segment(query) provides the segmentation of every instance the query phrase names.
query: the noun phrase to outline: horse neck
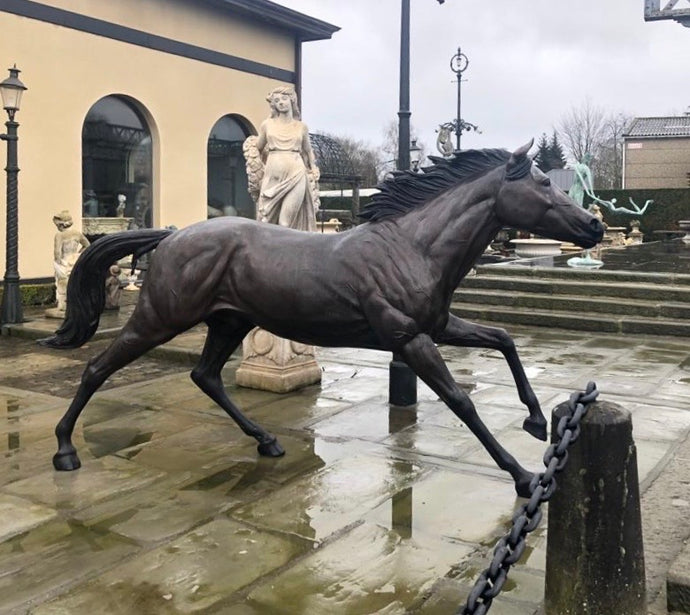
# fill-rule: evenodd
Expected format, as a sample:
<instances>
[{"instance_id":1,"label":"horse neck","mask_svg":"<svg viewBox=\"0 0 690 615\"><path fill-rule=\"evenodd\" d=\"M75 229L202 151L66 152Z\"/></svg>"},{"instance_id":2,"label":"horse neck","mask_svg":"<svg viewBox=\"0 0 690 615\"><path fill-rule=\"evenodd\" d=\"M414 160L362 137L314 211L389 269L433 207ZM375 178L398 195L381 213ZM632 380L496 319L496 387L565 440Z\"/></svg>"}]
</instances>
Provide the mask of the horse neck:
<instances>
[{"instance_id":1,"label":"horse neck","mask_svg":"<svg viewBox=\"0 0 690 615\"><path fill-rule=\"evenodd\" d=\"M437 275L442 285L451 293L487 247L502 225L498 220L494 212L495 198L501 183L501 177L493 172L490 177L485 176L473 182L455 187L432 200L422 207L406 215L400 222L406 226L412 234L414 247L427 257L433 268L438 270Z\"/></svg>"}]
</instances>

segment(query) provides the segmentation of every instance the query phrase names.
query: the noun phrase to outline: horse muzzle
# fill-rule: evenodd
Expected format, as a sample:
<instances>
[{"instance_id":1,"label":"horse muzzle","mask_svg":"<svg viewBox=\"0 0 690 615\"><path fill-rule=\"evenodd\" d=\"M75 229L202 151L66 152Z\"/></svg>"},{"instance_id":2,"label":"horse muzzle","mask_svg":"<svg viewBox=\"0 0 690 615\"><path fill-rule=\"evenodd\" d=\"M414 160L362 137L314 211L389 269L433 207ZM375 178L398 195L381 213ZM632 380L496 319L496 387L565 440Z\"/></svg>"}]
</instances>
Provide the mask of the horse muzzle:
<instances>
[{"instance_id":1,"label":"horse muzzle","mask_svg":"<svg viewBox=\"0 0 690 615\"><path fill-rule=\"evenodd\" d=\"M592 217L588 224L588 234L590 234L590 238L582 242L583 247L587 249L591 248L598 244L602 239L605 231L605 227L599 219L595 217Z\"/></svg>"}]
</instances>

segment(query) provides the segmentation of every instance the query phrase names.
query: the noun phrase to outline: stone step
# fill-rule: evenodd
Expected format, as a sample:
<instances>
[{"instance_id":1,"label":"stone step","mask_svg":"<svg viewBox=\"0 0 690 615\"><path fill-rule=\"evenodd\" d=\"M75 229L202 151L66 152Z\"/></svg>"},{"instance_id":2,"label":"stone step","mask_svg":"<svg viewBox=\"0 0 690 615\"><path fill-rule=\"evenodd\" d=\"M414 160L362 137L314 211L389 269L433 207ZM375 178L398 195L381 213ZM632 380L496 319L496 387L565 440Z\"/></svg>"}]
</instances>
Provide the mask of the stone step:
<instances>
[{"instance_id":1,"label":"stone step","mask_svg":"<svg viewBox=\"0 0 690 615\"><path fill-rule=\"evenodd\" d=\"M505 324L516 324L596 332L676 336L690 337L690 321L666 318L647 318L639 316L622 314L592 314L588 312L566 312L544 309L526 309L489 305L480 306L476 304L455 301L451 306L450 312L459 317L471 321L484 321Z\"/></svg>"},{"instance_id":2,"label":"stone step","mask_svg":"<svg viewBox=\"0 0 690 615\"><path fill-rule=\"evenodd\" d=\"M502 290L479 288L463 288L455 292L454 298L455 302L529 309L543 309L584 314L591 313L615 315L640 316L646 318L664 318L690 321L690 303L652 300L626 299L622 301L620 297L589 297L574 295L564 295L518 292L506 293Z\"/></svg>"},{"instance_id":3,"label":"stone step","mask_svg":"<svg viewBox=\"0 0 690 615\"><path fill-rule=\"evenodd\" d=\"M690 614L690 541L688 541L681 552L677 557L669 570L667 577L667 605L669 612L677 613Z\"/></svg>"},{"instance_id":4,"label":"stone step","mask_svg":"<svg viewBox=\"0 0 690 615\"><path fill-rule=\"evenodd\" d=\"M466 288L477 289L488 289L513 292L535 293L545 295L562 295L586 297L607 297L627 300L660 301L670 303L690 303L690 286L655 283L642 283L606 281L597 281L593 279L577 277L559 278L541 278L528 276L488 275L479 275L466 277L461 284L459 290Z\"/></svg>"},{"instance_id":5,"label":"stone step","mask_svg":"<svg viewBox=\"0 0 690 615\"><path fill-rule=\"evenodd\" d=\"M604 282L690 286L690 274L625 271L593 270L583 270L561 267L547 267L512 265L507 266L481 265L476 268L477 273L482 276L521 278L558 279L587 282Z\"/></svg>"}]
</instances>

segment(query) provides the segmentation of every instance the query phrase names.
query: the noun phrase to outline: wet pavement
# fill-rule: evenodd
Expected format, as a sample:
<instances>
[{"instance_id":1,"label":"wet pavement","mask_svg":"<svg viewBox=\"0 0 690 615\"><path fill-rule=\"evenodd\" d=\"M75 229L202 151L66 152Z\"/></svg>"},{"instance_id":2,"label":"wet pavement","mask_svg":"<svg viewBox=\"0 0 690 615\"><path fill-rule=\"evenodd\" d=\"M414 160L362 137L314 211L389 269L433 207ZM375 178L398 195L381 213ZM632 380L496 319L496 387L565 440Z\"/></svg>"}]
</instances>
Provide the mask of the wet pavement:
<instances>
[{"instance_id":1,"label":"wet pavement","mask_svg":"<svg viewBox=\"0 0 690 615\"><path fill-rule=\"evenodd\" d=\"M419 384L419 405L409 410L387 405L388 354L350 349L319 349L323 383L284 396L234 386L235 357L223 371L229 394L252 419L276 433L287 453L280 459L259 458L255 445L188 377L203 342L203 330L195 330L170 342L154 356L138 360L95 395L78 421L74 439L84 467L74 473L54 473L50 460L55 450L53 429L72 397L85 361L108 342L92 341L88 348L66 352L42 349L26 338L0 336L0 464L0 612L45 615L139 614L306 615L447 615L457 611L519 504L512 485L468 430L425 385ZM629 337L510 327L524 364L545 413L595 379L604 400L617 402L632 412L642 492L646 491L664 471L690 432L690 347L683 338ZM519 429L526 415L503 357L495 351L442 347L442 353L457 381L469 393L484 420L502 442L526 467L539 472L545 445ZM534 615L543 599L546 523L528 538L529 547L491 610L492 615ZM24 328L53 330L57 322L38 319ZM105 315L103 327L115 327L127 312ZM653 597L663 589L658 578L649 589ZM677 513L688 518L688 502Z\"/></svg>"}]
</instances>

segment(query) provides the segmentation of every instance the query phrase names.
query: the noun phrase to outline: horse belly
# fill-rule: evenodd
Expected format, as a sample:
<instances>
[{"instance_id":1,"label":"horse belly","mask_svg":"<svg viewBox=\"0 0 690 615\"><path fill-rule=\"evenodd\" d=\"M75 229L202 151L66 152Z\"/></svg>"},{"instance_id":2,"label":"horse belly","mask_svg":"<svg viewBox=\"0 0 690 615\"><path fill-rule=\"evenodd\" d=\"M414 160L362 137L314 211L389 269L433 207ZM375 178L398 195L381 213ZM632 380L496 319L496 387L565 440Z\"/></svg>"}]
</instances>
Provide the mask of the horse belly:
<instances>
[{"instance_id":1,"label":"horse belly","mask_svg":"<svg viewBox=\"0 0 690 615\"><path fill-rule=\"evenodd\" d=\"M342 341L350 339L370 339L370 326L354 292L336 280L329 280L317 273L311 275L302 270L292 272L289 267L269 273L263 267L259 271L247 266L240 275L234 274L231 282L220 289L213 310L229 309L242 314L256 325L282 337L305 343L322 346L348 346Z\"/></svg>"},{"instance_id":2,"label":"horse belly","mask_svg":"<svg viewBox=\"0 0 690 615\"><path fill-rule=\"evenodd\" d=\"M346 347L373 348L377 349L382 347L382 343L365 320L357 323L345 323L331 322L321 325L314 326L296 322L286 323L268 322L258 325L280 337L311 345L325 347Z\"/></svg>"},{"instance_id":3,"label":"horse belly","mask_svg":"<svg viewBox=\"0 0 690 615\"><path fill-rule=\"evenodd\" d=\"M348 340L359 339L370 335L371 329L367 320L360 310L346 304L336 305L329 301L322 303L316 303L309 306L286 302L273 307L277 308L268 312L265 305L253 313L252 319L257 325L282 337L320 346L332 346L351 345L343 342Z\"/></svg>"}]
</instances>

